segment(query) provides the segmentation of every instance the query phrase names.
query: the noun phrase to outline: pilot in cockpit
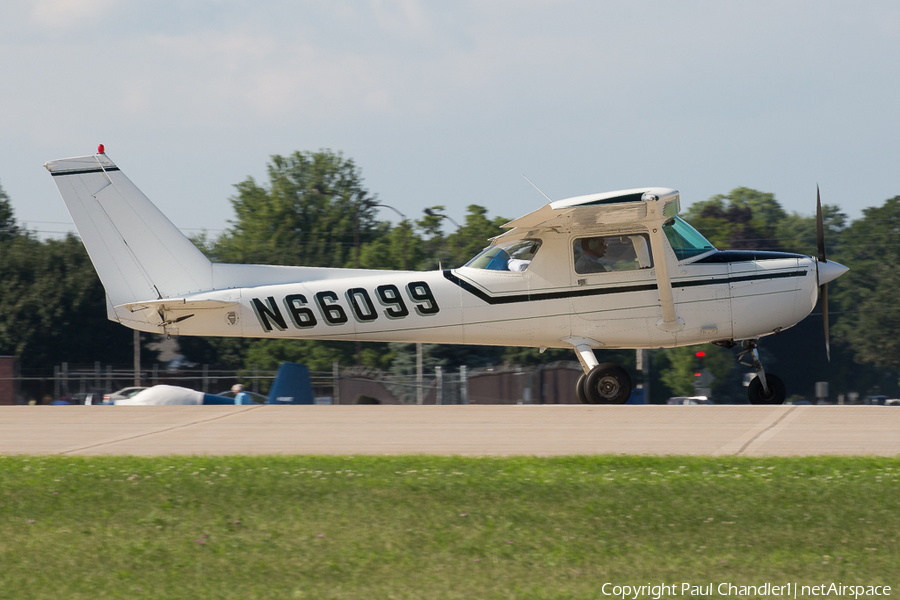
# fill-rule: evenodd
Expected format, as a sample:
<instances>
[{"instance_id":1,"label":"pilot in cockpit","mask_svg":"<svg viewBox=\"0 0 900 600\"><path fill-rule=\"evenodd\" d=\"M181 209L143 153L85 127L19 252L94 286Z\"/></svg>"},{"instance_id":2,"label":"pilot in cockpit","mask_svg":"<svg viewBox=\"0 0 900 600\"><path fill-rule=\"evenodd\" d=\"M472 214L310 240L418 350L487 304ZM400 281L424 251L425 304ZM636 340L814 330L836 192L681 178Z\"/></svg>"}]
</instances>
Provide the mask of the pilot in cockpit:
<instances>
[{"instance_id":1,"label":"pilot in cockpit","mask_svg":"<svg viewBox=\"0 0 900 600\"><path fill-rule=\"evenodd\" d=\"M601 236L585 238L576 241L573 247L575 254L575 269L577 273L593 273L606 272L607 268L600 262L607 252L607 244L605 238Z\"/></svg>"}]
</instances>

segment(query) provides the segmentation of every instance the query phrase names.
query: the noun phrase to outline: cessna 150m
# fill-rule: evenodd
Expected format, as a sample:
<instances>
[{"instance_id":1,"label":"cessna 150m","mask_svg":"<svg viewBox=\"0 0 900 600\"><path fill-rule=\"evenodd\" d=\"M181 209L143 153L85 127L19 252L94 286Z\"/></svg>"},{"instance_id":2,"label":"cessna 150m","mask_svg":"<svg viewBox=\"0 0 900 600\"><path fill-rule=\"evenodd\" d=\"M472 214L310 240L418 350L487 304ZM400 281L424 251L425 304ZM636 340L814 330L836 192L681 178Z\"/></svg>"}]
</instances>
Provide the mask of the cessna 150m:
<instances>
[{"instance_id":1,"label":"cessna 150m","mask_svg":"<svg viewBox=\"0 0 900 600\"><path fill-rule=\"evenodd\" d=\"M584 370L576 388L579 401L611 405L627 401L632 387L628 373L616 364L598 364L593 349L664 348L712 342L728 346L740 343L757 376L747 390L751 404L781 404L787 395L782 380L762 369L756 340L794 326L811 312L826 284L846 271L846 267L826 259L819 208L819 257L774 252L719 251L679 216L680 200L677 190L655 187L589 195L556 201L504 225L508 231L490 241L490 245L461 268L426 272L366 270L211 263L130 181L100 147L97 154L46 162L106 291L108 318L133 329L162 334L398 342L418 342L573 348Z\"/></svg>"}]
</instances>

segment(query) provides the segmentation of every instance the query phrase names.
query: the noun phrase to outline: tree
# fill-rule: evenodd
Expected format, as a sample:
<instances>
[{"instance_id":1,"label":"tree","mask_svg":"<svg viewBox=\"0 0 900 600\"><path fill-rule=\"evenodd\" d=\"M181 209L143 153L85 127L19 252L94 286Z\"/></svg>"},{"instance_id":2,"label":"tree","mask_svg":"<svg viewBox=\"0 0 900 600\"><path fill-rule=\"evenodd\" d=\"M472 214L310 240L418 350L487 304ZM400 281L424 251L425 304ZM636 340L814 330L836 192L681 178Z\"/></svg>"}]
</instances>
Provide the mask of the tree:
<instances>
[{"instance_id":1,"label":"tree","mask_svg":"<svg viewBox=\"0 0 900 600\"><path fill-rule=\"evenodd\" d=\"M16 224L10 198L0 187L0 354L13 355L24 369L45 372L59 363L91 364L98 360L107 364L120 362L122 356L130 356L132 337L131 331L107 319L105 292L79 238L69 234L63 239L42 241Z\"/></svg>"},{"instance_id":2,"label":"tree","mask_svg":"<svg viewBox=\"0 0 900 600\"><path fill-rule=\"evenodd\" d=\"M444 264L445 268L456 268L462 266L488 245L490 238L496 237L505 231L500 227L509 220L502 217L497 217L488 220L487 209L481 206L472 204L468 206L464 225L455 232L447 237L446 244L447 250L450 256L449 264Z\"/></svg>"},{"instance_id":3,"label":"tree","mask_svg":"<svg viewBox=\"0 0 900 600\"><path fill-rule=\"evenodd\" d=\"M14 219L13 211L10 200L4 189L0 185L0 242L10 240L14 238L18 235L19 231Z\"/></svg>"},{"instance_id":4,"label":"tree","mask_svg":"<svg viewBox=\"0 0 900 600\"><path fill-rule=\"evenodd\" d=\"M408 220L403 220L394 227L388 222L379 223L373 240L362 245L360 252L360 264L361 268L404 270L417 270L424 257L422 239L416 234L412 222Z\"/></svg>"},{"instance_id":5,"label":"tree","mask_svg":"<svg viewBox=\"0 0 900 600\"><path fill-rule=\"evenodd\" d=\"M109 363L119 363L123 355L130 356L132 335L129 330L107 319L105 293L80 240L72 234L61 240L40 241L28 233L19 232L14 238L0 242L0 354L13 354L25 368L47 368L64 362L88 364L98 361Z\"/></svg>"},{"instance_id":6,"label":"tree","mask_svg":"<svg viewBox=\"0 0 900 600\"><path fill-rule=\"evenodd\" d=\"M900 241L897 236L900 231L900 195L885 201L883 206L864 209L863 218L853 222L842 234L840 261L850 268L849 272L835 282L833 298L840 308L840 320L834 328L835 338L851 346L856 361L900 370L900 311L897 300L897 291L900 287Z\"/></svg>"},{"instance_id":7,"label":"tree","mask_svg":"<svg viewBox=\"0 0 900 600\"><path fill-rule=\"evenodd\" d=\"M446 249L446 238L443 232L443 224L446 219L441 216L446 207L441 205L437 205L424 209L425 215L415 223L423 235L423 257L419 264L420 270L434 270L440 268L445 264L449 264L450 256Z\"/></svg>"},{"instance_id":8,"label":"tree","mask_svg":"<svg viewBox=\"0 0 900 600\"><path fill-rule=\"evenodd\" d=\"M777 238L777 226L787 215L771 193L766 193L748 188L736 188L727 195L717 195L706 201L693 204L683 216L717 247L723 249L743 249L776 250L782 249Z\"/></svg>"},{"instance_id":9,"label":"tree","mask_svg":"<svg viewBox=\"0 0 900 600\"><path fill-rule=\"evenodd\" d=\"M315 153L296 152L289 157L273 156L269 168L269 183L263 187L250 178L236 186L238 193L231 201L236 214L232 227L212 244L203 234L194 239L212 259L224 262L388 269L415 269L461 266L488 244L490 238L502 233L503 218L488 219L486 209L476 205L469 206L465 225L449 236L444 237L439 205L414 224L405 218L395 226L375 219L376 198L363 188L360 174L353 161L327 150ZM244 340L236 342L218 338L180 338L181 347L188 361L227 366L238 360L245 366L268 367L285 360L307 362L313 369L329 367L334 359L349 365L357 358L362 365L385 367L395 355L386 344L365 343L356 357L352 343L278 340ZM501 361L503 348L443 345L433 348L434 361L449 366L496 363Z\"/></svg>"},{"instance_id":10,"label":"tree","mask_svg":"<svg viewBox=\"0 0 900 600\"><path fill-rule=\"evenodd\" d=\"M329 342L305 340L296 340L276 339L274 340L258 340L251 345L247 352L246 361L247 366L252 365L260 368L274 370L282 362L296 362L308 365L311 370L318 371L330 370L334 361L338 361L344 364L350 364L353 358L353 345L343 342Z\"/></svg>"},{"instance_id":11,"label":"tree","mask_svg":"<svg viewBox=\"0 0 900 600\"><path fill-rule=\"evenodd\" d=\"M784 218L777 224L776 236L782 250L813 256L817 255L816 216L804 216L796 213L792 213ZM847 223L847 216L835 205L823 205L823 215L824 235L828 257L834 256L839 250L841 234Z\"/></svg>"},{"instance_id":12,"label":"tree","mask_svg":"<svg viewBox=\"0 0 900 600\"><path fill-rule=\"evenodd\" d=\"M750 249L794 252L814 256L817 250L815 217L786 212L772 194L746 188L736 188L727 195L716 195L708 200L693 204L684 214L684 218L689 222L719 249ZM840 239L840 232L846 227L847 217L838 206L825 204L823 208L823 220L825 228L825 237L829 254L835 252Z\"/></svg>"},{"instance_id":13,"label":"tree","mask_svg":"<svg viewBox=\"0 0 900 600\"><path fill-rule=\"evenodd\" d=\"M714 390L725 384L735 364L734 354L729 350L712 344L665 349L660 352L668 363L668 368L664 369L660 376L661 382L668 387L673 396L691 396L695 395L694 380L694 374L697 370L698 362L696 355L698 351L706 353L699 366L710 371L715 379L710 388Z\"/></svg>"},{"instance_id":14,"label":"tree","mask_svg":"<svg viewBox=\"0 0 900 600\"><path fill-rule=\"evenodd\" d=\"M295 152L289 156L273 155L268 166L268 182L262 186L251 177L235 186L237 193L230 200L236 214L232 226L211 245L204 235L195 238L207 255L218 262L331 267L354 267L363 265L400 268L395 258L402 262L402 235L397 235L397 241L369 248L364 257L366 247L390 234L390 226L375 219L376 198L364 188L361 173L353 161L327 149L316 152ZM315 353L310 348L320 342L280 341L273 346L274 340L233 340L225 338L182 338L178 342L188 361L230 368L237 362L264 367L280 356L310 357L328 354L323 344ZM383 250L390 248L390 264L385 264ZM409 242L411 251L416 252L415 242ZM365 356L381 356L376 351Z\"/></svg>"},{"instance_id":15,"label":"tree","mask_svg":"<svg viewBox=\"0 0 900 600\"><path fill-rule=\"evenodd\" d=\"M296 152L287 157L274 155L268 167L269 185L261 186L251 177L236 185L237 193L231 200L237 218L214 246L214 257L223 262L293 265L328 267L343 267L355 262L359 246L374 239L379 231L372 205L378 202L363 186L361 174L352 160L327 150L316 152Z\"/></svg>"}]
</instances>

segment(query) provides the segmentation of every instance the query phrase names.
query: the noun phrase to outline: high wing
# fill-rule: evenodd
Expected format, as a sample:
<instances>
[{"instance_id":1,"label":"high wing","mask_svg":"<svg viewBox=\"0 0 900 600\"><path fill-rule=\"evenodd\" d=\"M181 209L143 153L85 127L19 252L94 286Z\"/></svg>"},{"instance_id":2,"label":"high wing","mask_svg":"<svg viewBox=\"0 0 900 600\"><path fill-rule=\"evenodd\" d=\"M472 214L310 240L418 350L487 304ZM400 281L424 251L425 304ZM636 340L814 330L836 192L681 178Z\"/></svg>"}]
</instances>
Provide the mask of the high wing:
<instances>
[{"instance_id":1,"label":"high wing","mask_svg":"<svg viewBox=\"0 0 900 600\"><path fill-rule=\"evenodd\" d=\"M507 223L502 227L514 230L508 233L513 235L516 230L553 230L561 232L586 233L596 232L604 227L623 223L642 222L652 223L655 219L662 222L677 215L680 210L680 198L677 190L669 188L651 187L581 196L551 202L537 210ZM652 209L649 203L654 203ZM656 210L661 206L662 210Z\"/></svg>"}]
</instances>

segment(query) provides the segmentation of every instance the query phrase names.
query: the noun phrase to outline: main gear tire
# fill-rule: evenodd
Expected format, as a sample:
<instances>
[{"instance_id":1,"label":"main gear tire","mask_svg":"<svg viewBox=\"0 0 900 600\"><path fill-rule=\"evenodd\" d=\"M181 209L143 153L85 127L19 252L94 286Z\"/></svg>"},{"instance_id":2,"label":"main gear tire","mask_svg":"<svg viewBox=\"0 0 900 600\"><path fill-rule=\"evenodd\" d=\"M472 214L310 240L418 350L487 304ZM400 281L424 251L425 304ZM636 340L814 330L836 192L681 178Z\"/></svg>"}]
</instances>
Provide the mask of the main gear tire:
<instances>
[{"instance_id":1,"label":"main gear tire","mask_svg":"<svg viewBox=\"0 0 900 600\"><path fill-rule=\"evenodd\" d=\"M586 378L586 374L582 374L577 381L576 386L576 396L580 404L588 404L590 403L587 398L585 392L584 383Z\"/></svg>"},{"instance_id":2,"label":"main gear tire","mask_svg":"<svg viewBox=\"0 0 900 600\"><path fill-rule=\"evenodd\" d=\"M584 380L584 395L590 404L625 404L630 396L632 389L632 383L627 371L620 366L610 363L605 363L597 366L588 373Z\"/></svg>"}]
</instances>

